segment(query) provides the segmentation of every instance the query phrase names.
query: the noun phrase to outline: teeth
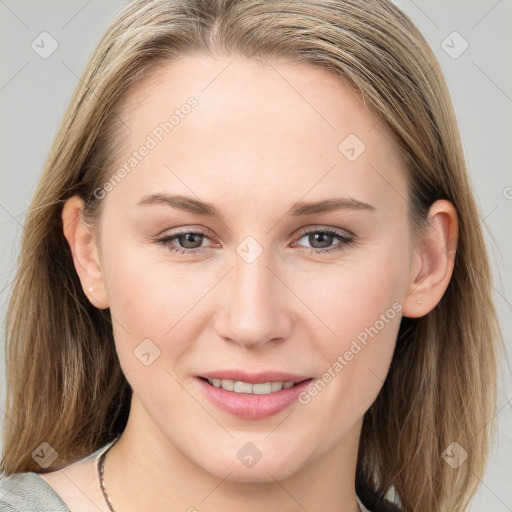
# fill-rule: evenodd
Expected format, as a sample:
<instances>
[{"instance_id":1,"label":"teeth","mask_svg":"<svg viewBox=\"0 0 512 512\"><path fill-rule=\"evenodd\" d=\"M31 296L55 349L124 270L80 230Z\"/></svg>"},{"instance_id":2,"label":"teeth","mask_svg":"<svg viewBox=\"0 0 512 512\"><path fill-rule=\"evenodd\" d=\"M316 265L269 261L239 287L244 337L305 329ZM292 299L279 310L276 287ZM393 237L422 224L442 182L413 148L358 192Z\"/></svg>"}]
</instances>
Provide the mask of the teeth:
<instances>
[{"instance_id":1,"label":"teeth","mask_svg":"<svg viewBox=\"0 0 512 512\"><path fill-rule=\"evenodd\" d=\"M272 382L253 384L240 381L236 381L225 379L207 379L209 383L215 387L220 387L228 391L233 391L239 393L265 395L275 392L281 391L283 389L289 389L295 384L293 381L281 382Z\"/></svg>"},{"instance_id":2,"label":"teeth","mask_svg":"<svg viewBox=\"0 0 512 512\"><path fill-rule=\"evenodd\" d=\"M281 382L275 382L271 383L271 392L273 392L280 391L283 387L283 383Z\"/></svg>"},{"instance_id":3,"label":"teeth","mask_svg":"<svg viewBox=\"0 0 512 512\"><path fill-rule=\"evenodd\" d=\"M234 391L237 393L252 393L253 391L253 386L252 384L238 381L236 381L234 385ZM222 381L221 383L221 388L222 386Z\"/></svg>"}]
</instances>

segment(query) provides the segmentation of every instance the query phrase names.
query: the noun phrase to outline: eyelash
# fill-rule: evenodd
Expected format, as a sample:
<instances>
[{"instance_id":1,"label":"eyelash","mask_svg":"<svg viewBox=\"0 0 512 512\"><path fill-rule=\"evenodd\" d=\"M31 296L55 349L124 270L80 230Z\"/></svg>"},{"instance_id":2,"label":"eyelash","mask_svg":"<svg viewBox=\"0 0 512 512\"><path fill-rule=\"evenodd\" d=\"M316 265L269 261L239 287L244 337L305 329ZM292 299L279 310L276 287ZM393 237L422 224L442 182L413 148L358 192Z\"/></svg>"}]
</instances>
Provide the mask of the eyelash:
<instances>
[{"instance_id":1,"label":"eyelash","mask_svg":"<svg viewBox=\"0 0 512 512\"><path fill-rule=\"evenodd\" d=\"M342 242L332 247L324 249L306 248L309 253L324 254L333 252L343 250L355 242L355 237L347 232L344 232L331 229L321 228L316 229L304 229L300 234L297 240L299 240L305 236L316 233L322 233L332 235L336 238L340 239ZM168 245L170 241L182 235L190 234L195 235L201 235L207 238L211 238L211 234L207 231L190 231L184 230L158 239L155 241L171 252L178 252L182 254L198 254L203 252L203 248L190 249L178 247L173 247Z\"/></svg>"}]
</instances>

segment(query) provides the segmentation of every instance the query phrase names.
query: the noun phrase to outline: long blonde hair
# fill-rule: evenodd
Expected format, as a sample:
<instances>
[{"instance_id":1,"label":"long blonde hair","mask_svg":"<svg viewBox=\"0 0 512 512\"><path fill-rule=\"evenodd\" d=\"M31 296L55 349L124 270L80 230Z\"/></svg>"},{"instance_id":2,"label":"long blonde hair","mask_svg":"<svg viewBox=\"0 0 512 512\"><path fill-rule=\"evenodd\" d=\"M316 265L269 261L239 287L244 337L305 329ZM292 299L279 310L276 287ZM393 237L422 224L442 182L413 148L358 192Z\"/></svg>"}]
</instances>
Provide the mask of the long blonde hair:
<instances>
[{"instance_id":1,"label":"long blonde hair","mask_svg":"<svg viewBox=\"0 0 512 512\"><path fill-rule=\"evenodd\" d=\"M106 31L84 72L58 130L26 217L19 259L6 318L7 395L1 470L6 474L42 470L30 455L44 441L58 451L58 459L46 471L54 470L85 457L123 431L127 421L132 391L122 373L115 350L109 311L94 308L82 291L63 232L60 214L65 200L77 192L85 199L88 218L98 219L100 202L92 192L109 178L119 124L120 101L129 89L161 65L190 53L234 55L269 59L282 57L324 68L356 89L393 132L408 170L410 214L415 226L422 226L435 199L451 200L459 216L459 237L453 274L446 293L433 311L419 319L403 318L391 367L380 394L365 415L358 456L356 489L364 504L373 511L463 511L476 490L487 460L496 396L496 362L502 339L492 300L488 258L451 100L436 58L417 28L391 1L345 0L140 0L129 3ZM470 455L457 469L446 463L440 454L455 441Z\"/></svg>"}]
</instances>

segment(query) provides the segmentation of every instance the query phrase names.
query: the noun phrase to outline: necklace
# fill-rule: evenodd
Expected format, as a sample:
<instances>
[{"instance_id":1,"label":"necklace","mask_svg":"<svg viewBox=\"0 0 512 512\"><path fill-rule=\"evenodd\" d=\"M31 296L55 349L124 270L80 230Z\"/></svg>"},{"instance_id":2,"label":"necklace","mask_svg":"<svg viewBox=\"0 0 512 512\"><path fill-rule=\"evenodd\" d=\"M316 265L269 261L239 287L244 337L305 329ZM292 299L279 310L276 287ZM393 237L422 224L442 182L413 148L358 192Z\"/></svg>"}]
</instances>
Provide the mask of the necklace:
<instances>
[{"instance_id":1,"label":"necklace","mask_svg":"<svg viewBox=\"0 0 512 512\"><path fill-rule=\"evenodd\" d=\"M118 436L108 449L103 452L97 461L97 467L100 485L101 490L106 503L108 507L111 512L115 512L110 499L107 494L104 481L104 463L105 457L107 453L118 440L120 436Z\"/></svg>"},{"instance_id":2,"label":"necklace","mask_svg":"<svg viewBox=\"0 0 512 512\"><path fill-rule=\"evenodd\" d=\"M103 452L97 461L97 467L100 485L101 490L106 503L110 511L111 512L115 512L110 499L107 493L104 481L104 462L106 455L119 438L119 435L108 449ZM360 512L362 512L361 508L358 502L358 508Z\"/></svg>"}]
</instances>

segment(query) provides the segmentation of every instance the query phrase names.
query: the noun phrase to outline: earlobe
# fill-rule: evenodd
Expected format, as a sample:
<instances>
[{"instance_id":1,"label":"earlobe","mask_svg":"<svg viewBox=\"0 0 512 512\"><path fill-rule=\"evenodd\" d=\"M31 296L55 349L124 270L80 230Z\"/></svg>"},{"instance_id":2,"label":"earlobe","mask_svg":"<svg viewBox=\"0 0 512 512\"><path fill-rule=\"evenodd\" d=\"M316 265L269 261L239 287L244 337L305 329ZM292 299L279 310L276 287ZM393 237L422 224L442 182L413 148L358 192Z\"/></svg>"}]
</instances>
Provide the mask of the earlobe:
<instances>
[{"instance_id":1,"label":"earlobe","mask_svg":"<svg viewBox=\"0 0 512 512\"><path fill-rule=\"evenodd\" d=\"M446 200L437 200L431 207L429 213L429 223L425 235L415 253L411 268L408 290L403 303L403 316L411 318L421 317L429 313L439 302L447 289L452 275L457 247L458 233L458 219L456 211L452 203Z\"/></svg>"},{"instance_id":2,"label":"earlobe","mask_svg":"<svg viewBox=\"0 0 512 512\"><path fill-rule=\"evenodd\" d=\"M67 200L64 205L61 216L64 235L69 245L71 252L75 269L81 282L83 289L91 304L100 309L108 308L109 306L104 284L95 234L91 227L86 224L83 220L83 215L84 203L82 198L76 195Z\"/></svg>"}]
</instances>

